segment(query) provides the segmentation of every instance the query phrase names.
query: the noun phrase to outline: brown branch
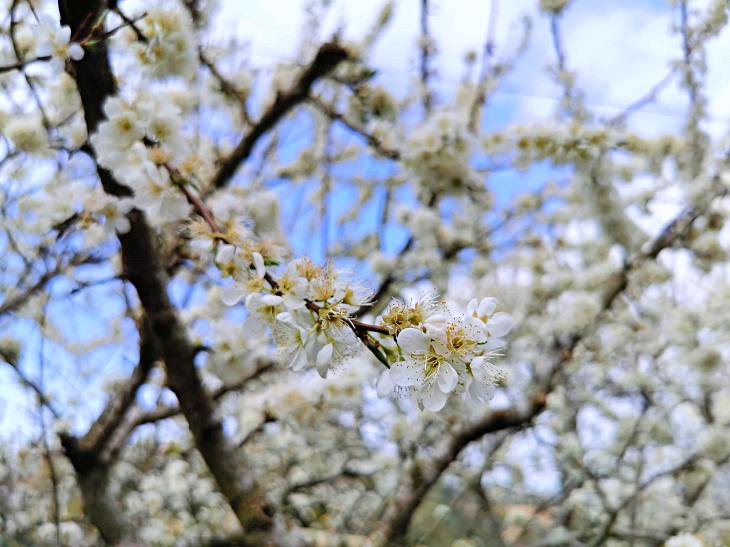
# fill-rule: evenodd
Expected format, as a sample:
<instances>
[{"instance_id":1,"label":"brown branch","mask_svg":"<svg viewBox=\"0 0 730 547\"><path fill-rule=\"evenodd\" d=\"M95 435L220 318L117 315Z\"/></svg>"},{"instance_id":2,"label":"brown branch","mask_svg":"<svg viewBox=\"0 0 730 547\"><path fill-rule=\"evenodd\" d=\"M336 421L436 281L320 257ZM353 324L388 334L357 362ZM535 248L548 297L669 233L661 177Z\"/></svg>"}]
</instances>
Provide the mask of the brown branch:
<instances>
[{"instance_id":1,"label":"brown branch","mask_svg":"<svg viewBox=\"0 0 730 547\"><path fill-rule=\"evenodd\" d=\"M363 128L357 125L343 114L336 111L334 107L328 104L319 97L312 96L308 98L308 102L332 120L337 121L356 134L362 137L372 149L380 155L389 159L395 160L399 160L401 156L399 151L394 149L389 148L385 145L374 135L368 132Z\"/></svg>"},{"instance_id":2,"label":"brown branch","mask_svg":"<svg viewBox=\"0 0 730 547\"><path fill-rule=\"evenodd\" d=\"M675 76L678 68L673 68L644 95L626 107L618 114L604 121L609 125L619 125L625 122L632 114L655 101L660 93L671 83Z\"/></svg>"},{"instance_id":3,"label":"brown branch","mask_svg":"<svg viewBox=\"0 0 730 547\"><path fill-rule=\"evenodd\" d=\"M473 134L477 134L480 124L480 114L486 99L489 79L492 64L491 62L495 49L495 36L498 11L498 5L497 0L491 0L489 6L489 16L487 26L487 33L482 54L480 72L477 80L475 94L470 110L468 127Z\"/></svg>"},{"instance_id":4,"label":"brown branch","mask_svg":"<svg viewBox=\"0 0 730 547\"><path fill-rule=\"evenodd\" d=\"M112 545L133 539L135 529L128 523L108 492L108 480L113 459L105 457L104 452L110 440L120 427L124 418L134 401L138 390L146 380L159 354L159 347L149 321L143 320L140 330L140 341L139 360L132 374L123 386L111 394L103 411L81 439L64 432L59 435L65 454L73 466L83 498L84 512L99 531L105 542Z\"/></svg>"},{"instance_id":5,"label":"brown branch","mask_svg":"<svg viewBox=\"0 0 730 547\"><path fill-rule=\"evenodd\" d=\"M21 383L29 388L35 393L37 398L41 405L48 409L54 418L58 419L61 415L53 405L43 389L35 382L26 375L19 367L15 361L16 360L13 356L8 354L1 346L0 349L0 358L13 368L17 375Z\"/></svg>"},{"instance_id":6,"label":"brown branch","mask_svg":"<svg viewBox=\"0 0 730 547\"><path fill-rule=\"evenodd\" d=\"M45 130L51 130L51 125L47 114L42 102L35 83L24 70L23 67L20 67L21 72L41 116ZM20 3L19 0L13 0L9 12L10 18L9 35L13 51L18 62L22 62L20 50L16 37L16 28L18 24L15 13L17 8Z\"/></svg>"},{"instance_id":7,"label":"brown branch","mask_svg":"<svg viewBox=\"0 0 730 547\"><path fill-rule=\"evenodd\" d=\"M420 78L423 110L426 116L430 114L433 104L433 96L431 91L429 82L431 74L430 65L430 61L432 46L428 22L429 10L429 0L421 0L420 15L420 24L421 28L420 41Z\"/></svg>"},{"instance_id":8,"label":"brown branch","mask_svg":"<svg viewBox=\"0 0 730 547\"><path fill-rule=\"evenodd\" d=\"M223 95L235 102L239 103L242 118L245 123L252 126L253 124L246 106L248 95L237 88L235 84L226 78L220 71L213 60L207 56L202 45L198 45L198 57L201 64L205 66L213 77L217 82ZM201 7L196 0L184 0L184 5L191 17L196 28L200 28L203 21L201 17Z\"/></svg>"},{"instance_id":9,"label":"brown branch","mask_svg":"<svg viewBox=\"0 0 730 547\"><path fill-rule=\"evenodd\" d=\"M17 62L13 64L2 66L0 66L0 73L9 72L15 70L19 70L31 64L38 62L49 61L51 58L51 56L42 56Z\"/></svg>"},{"instance_id":10,"label":"brown branch","mask_svg":"<svg viewBox=\"0 0 730 547\"><path fill-rule=\"evenodd\" d=\"M232 392L240 391L252 380L271 370L275 367L276 362L272 361L262 361L254 371L237 381L224 384L218 388L210 392L209 396L212 400L217 401L221 399L226 395ZM164 405L149 411L138 413L132 420L129 426L129 432L139 426L153 423L174 417L181 413L181 409L179 405Z\"/></svg>"},{"instance_id":11,"label":"brown branch","mask_svg":"<svg viewBox=\"0 0 730 547\"><path fill-rule=\"evenodd\" d=\"M546 396L541 395L534 398L527 409L523 411L508 410L491 413L479 422L465 427L444 442L438 450L423 463L414 462L407 476L403 479L384 514L379 527L370 537L375 546L402 545L413 514L431 488L439 479L452 462L456 460L465 447L488 434L500 431L515 430L526 426L545 409Z\"/></svg>"},{"instance_id":12,"label":"brown branch","mask_svg":"<svg viewBox=\"0 0 730 547\"><path fill-rule=\"evenodd\" d=\"M188 187L183 183L181 183L180 187L190 205L199 213L215 235L221 234L221 231L210 210L200 197L190 191ZM167 170L171 170L171 174L175 172L169 166Z\"/></svg>"},{"instance_id":13,"label":"brown branch","mask_svg":"<svg viewBox=\"0 0 730 547\"><path fill-rule=\"evenodd\" d=\"M35 283L18 293L7 298L0 306L0 316L14 312L24 304L27 299L42 291L49 282L67 268L84 264L93 264L103 261L100 257L89 255L76 255L65 263L60 262L52 269L47 271L41 275Z\"/></svg>"},{"instance_id":14,"label":"brown branch","mask_svg":"<svg viewBox=\"0 0 730 547\"><path fill-rule=\"evenodd\" d=\"M105 408L86 434L79 442L79 449L99 454L106 448L107 444L120 426L125 416L133 404L138 390L146 381L154 365L160 354L160 349L148 320L143 319L143 324L140 329L141 333L139 362L124 385L116 389L108 401Z\"/></svg>"},{"instance_id":15,"label":"brown branch","mask_svg":"<svg viewBox=\"0 0 730 547\"><path fill-rule=\"evenodd\" d=\"M216 413L214 405L205 391L194 362L196 349L167 295L167 277L152 230L143 212L136 209L128 214L131 226L128 233L119 235L121 246L124 275L135 288L146 316L158 341L166 372L167 384L176 396L194 439L194 443L207 465L219 489L228 502L246 533L267 535L272 523L273 508L266 499L266 494L257 484L245 463L224 434L221 419ZM88 134L92 134L103 119L103 106L107 98L115 95L117 90L105 42L100 41L87 50L83 59L72 64L84 111ZM101 0L92 0L82 3L69 0L58 0L62 23L70 26L73 34L81 40L93 41L94 33L103 33L103 25L86 26L84 22L97 16L106 6ZM130 189L118 183L109 171L98 167L97 171L104 190L111 195L131 195Z\"/></svg>"},{"instance_id":16,"label":"brown branch","mask_svg":"<svg viewBox=\"0 0 730 547\"><path fill-rule=\"evenodd\" d=\"M221 188L228 184L241 164L247 160L259 138L275 126L292 108L306 100L312 86L317 80L331 72L336 66L349 57L347 50L336 42L329 42L321 45L313 60L300 75L292 87L286 91L278 93L274 102L267 110L260 119L243 137L230 155L219 168L211 182L211 188Z\"/></svg>"},{"instance_id":17,"label":"brown branch","mask_svg":"<svg viewBox=\"0 0 730 547\"><path fill-rule=\"evenodd\" d=\"M206 67L218 84L223 95L240 104L242 117L246 123L251 124L250 118L246 108L246 103L247 95L239 90L233 83L224 77L213 61L207 57L202 47L198 47L198 53L199 61Z\"/></svg>"},{"instance_id":18,"label":"brown branch","mask_svg":"<svg viewBox=\"0 0 730 547\"><path fill-rule=\"evenodd\" d=\"M123 23L113 28L106 32L101 36L101 40L107 40L117 32L124 28L131 27L137 36L138 37L143 36L136 24L138 22L144 18L148 14L144 13L132 19L129 18L121 12L118 8L115 13L118 13L123 20Z\"/></svg>"}]
</instances>

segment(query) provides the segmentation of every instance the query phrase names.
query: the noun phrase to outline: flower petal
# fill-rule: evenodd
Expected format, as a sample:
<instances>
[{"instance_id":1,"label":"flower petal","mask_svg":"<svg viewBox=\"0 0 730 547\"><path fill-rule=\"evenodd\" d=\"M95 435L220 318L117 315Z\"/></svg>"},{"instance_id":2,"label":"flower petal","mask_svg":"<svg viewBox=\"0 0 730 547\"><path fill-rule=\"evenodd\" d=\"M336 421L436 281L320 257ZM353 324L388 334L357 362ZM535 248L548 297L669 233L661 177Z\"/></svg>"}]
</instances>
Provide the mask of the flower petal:
<instances>
[{"instance_id":1,"label":"flower petal","mask_svg":"<svg viewBox=\"0 0 730 547\"><path fill-rule=\"evenodd\" d=\"M504 312L498 312L488 320L487 327L491 337L500 337L509 333L513 325L513 321L510 315Z\"/></svg>"},{"instance_id":2,"label":"flower petal","mask_svg":"<svg viewBox=\"0 0 730 547\"><path fill-rule=\"evenodd\" d=\"M441 410L445 405L449 395L443 393L438 389L432 389L427 393L426 393L422 400L423 400L424 407L433 412L437 412Z\"/></svg>"},{"instance_id":3,"label":"flower petal","mask_svg":"<svg viewBox=\"0 0 730 547\"><path fill-rule=\"evenodd\" d=\"M125 234L129 232L131 228L131 224L128 218L123 216L116 219L114 223L114 227L119 234Z\"/></svg>"},{"instance_id":4,"label":"flower petal","mask_svg":"<svg viewBox=\"0 0 730 547\"><path fill-rule=\"evenodd\" d=\"M486 402L492 399L497 388L494 385L481 383L475 380L473 380L469 385L467 392L473 398L483 402Z\"/></svg>"},{"instance_id":5,"label":"flower petal","mask_svg":"<svg viewBox=\"0 0 730 547\"><path fill-rule=\"evenodd\" d=\"M390 376L392 381L397 385L407 387L421 384L424 378L423 377L422 369L411 361L400 361L393 364L390 370Z\"/></svg>"},{"instance_id":6,"label":"flower petal","mask_svg":"<svg viewBox=\"0 0 730 547\"><path fill-rule=\"evenodd\" d=\"M491 351L496 350L505 346L504 340L500 338L489 338L485 343L480 345L479 347L484 350Z\"/></svg>"},{"instance_id":7,"label":"flower petal","mask_svg":"<svg viewBox=\"0 0 730 547\"><path fill-rule=\"evenodd\" d=\"M292 370L297 371L302 370L307 365L307 360L306 353L302 347L298 347L291 355L291 360L289 366Z\"/></svg>"},{"instance_id":8,"label":"flower petal","mask_svg":"<svg viewBox=\"0 0 730 547\"><path fill-rule=\"evenodd\" d=\"M427 350L430 337L416 328L406 328L398 334L397 341L402 351L409 355L411 354L423 352Z\"/></svg>"},{"instance_id":9,"label":"flower petal","mask_svg":"<svg viewBox=\"0 0 730 547\"><path fill-rule=\"evenodd\" d=\"M221 291L221 299L223 303L229 306L232 306L236 304L245 296L245 292L242 287L238 284L235 283L225 287Z\"/></svg>"},{"instance_id":10,"label":"flower petal","mask_svg":"<svg viewBox=\"0 0 730 547\"><path fill-rule=\"evenodd\" d=\"M494 385L499 378L498 368L496 369L486 356L480 356L471 361L470 368L473 376L476 381L483 384Z\"/></svg>"},{"instance_id":11,"label":"flower petal","mask_svg":"<svg viewBox=\"0 0 730 547\"><path fill-rule=\"evenodd\" d=\"M223 264L231 262L233 260L235 253L235 246L228 244L224 244L219 247L216 256L216 262Z\"/></svg>"},{"instance_id":12,"label":"flower petal","mask_svg":"<svg viewBox=\"0 0 730 547\"><path fill-rule=\"evenodd\" d=\"M71 43L68 50L69 52L69 56L72 60L76 61L80 61L84 57L84 53L85 53L83 48L80 44L76 43Z\"/></svg>"},{"instance_id":13,"label":"flower petal","mask_svg":"<svg viewBox=\"0 0 730 547\"><path fill-rule=\"evenodd\" d=\"M279 304L283 301L282 297L277 295L271 294L267 294L261 297L261 304L267 306L275 306Z\"/></svg>"},{"instance_id":14,"label":"flower petal","mask_svg":"<svg viewBox=\"0 0 730 547\"><path fill-rule=\"evenodd\" d=\"M438 313L429 317L423 324L428 334L432 337L437 337L443 335L446 329L450 317L444 313Z\"/></svg>"},{"instance_id":15,"label":"flower petal","mask_svg":"<svg viewBox=\"0 0 730 547\"><path fill-rule=\"evenodd\" d=\"M377 380L376 384L376 388L378 396L382 398L388 395L394 390L395 384L391 377L390 371L391 370L387 369L382 371Z\"/></svg>"},{"instance_id":16,"label":"flower petal","mask_svg":"<svg viewBox=\"0 0 730 547\"><path fill-rule=\"evenodd\" d=\"M438 387L443 393L448 394L455 388L458 382L458 374L451 364L447 363L443 363L440 367L438 373L438 380L437 378Z\"/></svg>"},{"instance_id":17,"label":"flower petal","mask_svg":"<svg viewBox=\"0 0 730 547\"><path fill-rule=\"evenodd\" d=\"M295 327L295 324L293 316L290 312L282 312L276 315L277 321L281 322L291 327Z\"/></svg>"},{"instance_id":18,"label":"flower petal","mask_svg":"<svg viewBox=\"0 0 730 547\"><path fill-rule=\"evenodd\" d=\"M288 309L293 310L302 309L306 306L306 302L302 298L292 294L284 294L282 298L283 298L284 304Z\"/></svg>"},{"instance_id":19,"label":"flower petal","mask_svg":"<svg viewBox=\"0 0 730 547\"><path fill-rule=\"evenodd\" d=\"M316 367L321 377L326 378L327 372L332 360L333 350L333 345L330 343L320 349L317 354L316 361Z\"/></svg>"},{"instance_id":20,"label":"flower petal","mask_svg":"<svg viewBox=\"0 0 730 547\"><path fill-rule=\"evenodd\" d=\"M497 304L497 299L492 297L488 297L482 299L478 307L478 315L481 317L487 317L491 316L494 312L496 308Z\"/></svg>"},{"instance_id":21,"label":"flower petal","mask_svg":"<svg viewBox=\"0 0 730 547\"><path fill-rule=\"evenodd\" d=\"M265 264L263 257L260 253L254 251L253 255L252 255L256 272L259 279L263 279L265 275L266 271Z\"/></svg>"}]
</instances>

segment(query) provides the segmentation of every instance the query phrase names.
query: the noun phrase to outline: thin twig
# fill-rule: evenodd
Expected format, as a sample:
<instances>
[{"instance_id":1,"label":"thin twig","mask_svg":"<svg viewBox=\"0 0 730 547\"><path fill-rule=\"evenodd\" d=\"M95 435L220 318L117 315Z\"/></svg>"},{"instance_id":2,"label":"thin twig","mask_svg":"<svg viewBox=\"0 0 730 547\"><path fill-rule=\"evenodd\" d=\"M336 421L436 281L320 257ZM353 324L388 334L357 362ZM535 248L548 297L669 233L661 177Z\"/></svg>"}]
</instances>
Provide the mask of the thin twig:
<instances>
[{"instance_id":1,"label":"thin twig","mask_svg":"<svg viewBox=\"0 0 730 547\"><path fill-rule=\"evenodd\" d=\"M313 60L300 75L290 89L278 93L275 100L258 121L241 139L233 151L221 165L211 181L211 188L221 188L228 184L242 163L247 160L259 139L279 122L292 108L306 100L312 86L317 80L331 72L339 64L349 58L349 54L347 50L336 42L329 42L321 45Z\"/></svg>"},{"instance_id":2,"label":"thin twig","mask_svg":"<svg viewBox=\"0 0 730 547\"><path fill-rule=\"evenodd\" d=\"M53 57L49 56L41 56L35 58L23 60L10 65L0 66L0 73L2 73L21 69L29 65L38 62L48 61Z\"/></svg>"}]
</instances>

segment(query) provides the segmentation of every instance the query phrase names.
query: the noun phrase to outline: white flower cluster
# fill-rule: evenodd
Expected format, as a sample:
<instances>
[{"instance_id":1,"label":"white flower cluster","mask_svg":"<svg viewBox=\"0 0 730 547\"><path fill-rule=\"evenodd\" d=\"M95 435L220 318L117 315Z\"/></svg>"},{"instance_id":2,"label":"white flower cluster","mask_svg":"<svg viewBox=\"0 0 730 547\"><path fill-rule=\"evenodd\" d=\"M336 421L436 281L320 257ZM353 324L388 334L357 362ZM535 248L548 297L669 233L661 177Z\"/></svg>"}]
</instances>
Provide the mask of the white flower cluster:
<instances>
[{"instance_id":1,"label":"white flower cluster","mask_svg":"<svg viewBox=\"0 0 730 547\"><path fill-rule=\"evenodd\" d=\"M442 409L451 394L463 393L466 398L483 402L491 399L498 383L503 376L503 371L492 363L492 359L505 344L501 338L511 330L512 321L509 315L503 312L496 312L497 302L493 297L469 301L465 316L453 315L444 304L430 296L410 305L395 301L383 317L383 322L396 337L400 359L380 375L377 386L379 395L383 396L398 388L413 396L420 405L434 412Z\"/></svg>"},{"instance_id":2,"label":"white flower cluster","mask_svg":"<svg viewBox=\"0 0 730 547\"><path fill-rule=\"evenodd\" d=\"M193 75L197 67L197 54L195 45L192 39L194 35L192 22L186 10L181 10L178 6L172 5L166 6L159 6L149 9L142 21L142 30L147 39L146 43L135 41L133 46L136 50L137 57L148 70L151 76L161 78L172 76L180 76L189 77Z\"/></svg>"},{"instance_id":3,"label":"white flower cluster","mask_svg":"<svg viewBox=\"0 0 730 547\"><path fill-rule=\"evenodd\" d=\"M466 398L482 402L490 400L503 373L491 360L505 344L501 337L511 331L512 321L508 314L496 311L497 301L493 297L470 301L464 316L453 315L444 303L433 297L425 297L410 305L395 301L375 326L353 320L352 313L371 302L369 290L347 282L332 266L320 267L307 258L292 261L278 280L266 279L266 262L261 253L229 244L219 247L216 258L218 269L235 280L222 291L222 300L229 305L234 305L243 299L250 314L246 327L249 332L260 332L265 326L272 329L274 340L289 367L295 370L315 367L321 376L353 356L363 342L388 368L378 378L377 387L380 397L395 391L411 394L419 405L433 411L442 409L451 394L464 393Z\"/></svg>"},{"instance_id":4,"label":"white flower cluster","mask_svg":"<svg viewBox=\"0 0 730 547\"><path fill-rule=\"evenodd\" d=\"M67 26L60 26L58 21L50 15L42 15L39 20L37 31L38 35L38 39L36 47L36 56L41 57L51 57L51 65L58 71L62 70L64 62L68 58L78 61L82 59L84 55L84 51L81 45L71 41L71 29Z\"/></svg>"},{"instance_id":5,"label":"white flower cluster","mask_svg":"<svg viewBox=\"0 0 730 547\"><path fill-rule=\"evenodd\" d=\"M44 155L49 153L48 136L40 116L32 115L14 117L1 127L4 134L13 144L17 150L30 154Z\"/></svg>"},{"instance_id":6,"label":"white flower cluster","mask_svg":"<svg viewBox=\"0 0 730 547\"><path fill-rule=\"evenodd\" d=\"M180 113L175 105L157 96L141 94L132 102L117 97L110 98L104 105L106 119L91 138L99 163L113 172L116 179L134 191L134 205L144 210L152 221L159 224L185 218L189 215L190 207L185 196L171 179L170 172L167 166L174 166L189 154L189 148L182 136L179 119Z\"/></svg>"},{"instance_id":7,"label":"white flower cluster","mask_svg":"<svg viewBox=\"0 0 730 547\"><path fill-rule=\"evenodd\" d=\"M422 187L433 193L441 194L459 194L470 188L479 187L478 178L469 161L473 143L463 116L457 112L445 111L431 117L426 125L414 131L404 150L403 165L413 173Z\"/></svg>"},{"instance_id":8,"label":"white flower cluster","mask_svg":"<svg viewBox=\"0 0 730 547\"><path fill-rule=\"evenodd\" d=\"M370 294L366 289L346 281L331 266L321 267L305 258L292 261L273 287L264 282L266 270L265 261L262 255L243 246L222 245L217 253L216 262L224 273L234 278L234 282L222 291L222 300L229 305L234 305L244 298L250 315L247 321L247 328L253 332L259 332L265 327L271 328L279 350L290 367L295 370L301 370L307 367L315 367L322 377L326 377L328 370L344 362L357 352L359 345L350 317L351 313L369 302Z\"/></svg>"}]
</instances>

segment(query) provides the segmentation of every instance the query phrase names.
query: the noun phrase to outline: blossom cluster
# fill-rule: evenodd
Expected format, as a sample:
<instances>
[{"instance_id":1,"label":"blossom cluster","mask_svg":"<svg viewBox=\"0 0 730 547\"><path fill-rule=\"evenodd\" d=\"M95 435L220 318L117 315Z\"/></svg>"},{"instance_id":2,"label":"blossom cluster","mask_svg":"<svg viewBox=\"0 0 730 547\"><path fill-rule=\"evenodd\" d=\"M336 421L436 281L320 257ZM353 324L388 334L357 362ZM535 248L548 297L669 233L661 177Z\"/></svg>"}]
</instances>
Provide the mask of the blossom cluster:
<instances>
[{"instance_id":1,"label":"blossom cluster","mask_svg":"<svg viewBox=\"0 0 730 547\"><path fill-rule=\"evenodd\" d=\"M413 132L406 144L403 161L405 167L414 174L420 187L437 194L463 194L467 189L479 187L478 177L470 165L469 159L472 148L472 138L469 134L464 116L457 112L445 111L434 115L424 126Z\"/></svg>"},{"instance_id":2,"label":"blossom cluster","mask_svg":"<svg viewBox=\"0 0 730 547\"><path fill-rule=\"evenodd\" d=\"M235 280L221 292L224 303L234 305L244 298L249 315L246 326L250 332L259 332L268 326L272 331L274 340L288 365L295 371L314 366L323 378L329 369L338 365L354 355L359 346L351 318L354 311L370 302L370 293L359 285L342 282L337 271L330 266L320 267L307 258L292 261L273 286L265 281L266 263L260 252L252 252L244 246L221 245L215 259L222 272Z\"/></svg>"},{"instance_id":3,"label":"blossom cluster","mask_svg":"<svg viewBox=\"0 0 730 547\"><path fill-rule=\"evenodd\" d=\"M197 53L192 33L193 24L188 13L173 4L155 6L148 10L142 20L141 25L146 41L138 41L132 32L130 36L134 41L130 44L141 64L153 78L164 78L170 76L180 76L189 77L194 75L197 64Z\"/></svg>"},{"instance_id":4,"label":"blossom cluster","mask_svg":"<svg viewBox=\"0 0 730 547\"><path fill-rule=\"evenodd\" d=\"M60 71L63 67L63 64L67 58L77 61L81 60L84 55L84 50L80 44L72 41L71 30L68 26L60 26L57 20L48 15L42 15L35 30L37 40L35 53L39 57L51 57L51 62L55 69Z\"/></svg>"},{"instance_id":5,"label":"blossom cluster","mask_svg":"<svg viewBox=\"0 0 730 547\"><path fill-rule=\"evenodd\" d=\"M180 111L173 103L155 95L141 93L133 102L117 97L110 98L104 105L105 121L101 123L96 133L90 139L100 164L111 171L119 182L131 188L134 193L134 205L145 211L152 220L159 223L169 222L189 217L190 208L186 198L172 179L168 166L183 162L191 154L180 127Z\"/></svg>"},{"instance_id":6,"label":"blossom cluster","mask_svg":"<svg viewBox=\"0 0 730 547\"><path fill-rule=\"evenodd\" d=\"M248 313L247 332L258 332L267 327L271 329L275 343L288 366L294 370L314 368L325 378L329 370L344 363L365 346L387 367L378 378L377 389L380 396L396 393L411 396L419 406L434 411L442 410L451 394L463 393L466 399L482 402L490 400L504 372L491 362L505 344L502 337L510 331L512 323L509 314L497 311L497 300L493 298L470 301L464 315L453 314L444 302L433 296L424 296L411 303L394 301L375 325L364 323L353 318L355 313L371 304L372 294L363 286L350 282L330 265L320 267L307 258L291 261L277 281L266 274L267 263L261 253L229 244L219 247L216 260L219 269L234 281L222 291L222 300L230 306L244 300Z\"/></svg>"},{"instance_id":7,"label":"blossom cluster","mask_svg":"<svg viewBox=\"0 0 730 547\"><path fill-rule=\"evenodd\" d=\"M398 389L414 397L419 405L433 411L438 411L444 407L450 395L461 393L468 399L483 402L491 400L496 387L503 377L504 371L492 363L493 359L504 345L503 337L512 329L512 319L507 313L497 311L497 299L489 297L480 301L473 299L467 305L466 314L460 316L452 313L445 304L433 297L425 297L411 304L395 301L382 318L383 323L394 336L398 347L399 359L388 369L382 372L378 380L378 394L383 395Z\"/></svg>"}]
</instances>

